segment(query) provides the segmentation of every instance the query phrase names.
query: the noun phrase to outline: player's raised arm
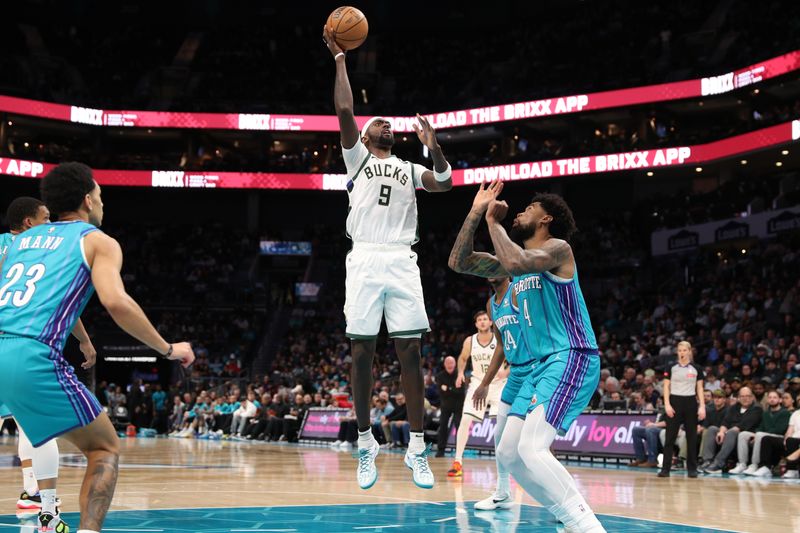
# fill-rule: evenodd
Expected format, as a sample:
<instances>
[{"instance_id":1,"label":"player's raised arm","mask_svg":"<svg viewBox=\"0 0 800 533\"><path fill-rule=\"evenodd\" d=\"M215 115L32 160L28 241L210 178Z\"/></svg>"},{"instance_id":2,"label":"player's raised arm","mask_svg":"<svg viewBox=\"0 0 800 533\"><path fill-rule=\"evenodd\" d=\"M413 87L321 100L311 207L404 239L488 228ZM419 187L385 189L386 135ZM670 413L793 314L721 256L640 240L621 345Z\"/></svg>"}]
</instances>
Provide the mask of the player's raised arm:
<instances>
[{"instance_id":1,"label":"player's raised arm","mask_svg":"<svg viewBox=\"0 0 800 533\"><path fill-rule=\"evenodd\" d=\"M113 320L125 331L151 348L169 359L179 360L185 368L194 361L194 354L188 342L170 344L160 335L148 319L141 308L126 292L120 274L122 263L122 251L116 240L100 232L93 232L85 236L86 257L91 267L92 281L101 303L109 313Z\"/></svg>"},{"instance_id":2,"label":"player's raised arm","mask_svg":"<svg viewBox=\"0 0 800 533\"><path fill-rule=\"evenodd\" d=\"M512 275L518 275L551 271L573 261L571 246L565 241L557 238L550 238L538 247L524 248L513 242L501 223L508 211L508 206L506 202L493 199L486 210L486 218L490 234L497 258L504 269Z\"/></svg>"},{"instance_id":3,"label":"player's raised arm","mask_svg":"<svg viewBox=\"0 0 800 533\"><path fill-rule=\"evenodd\" d=\"M444 156L441 148L436 137L435 129L431 126L429 121L424 117L417 113L417 120L419 124L414 123L413 127L419 139L428 149L434 164L434 171L426 170L421 177L424 188L429 192L445 192L452 189L451 167Z\"/></svg>"},{"instance_id":4,"label":"player's raised arm","mask_svg":"<svg viewBox=\"0 0 800 533\"><path fill-rule=\"evenodd\" d=\"M449 256L448 265L454 271L486 278L505 277L509 275L495 256L484 252L475 252L473 246L474 234L490 202L497 197L503 187L503 182L498 180L486 186L486 182L481 184L477 192L470 211L461 228Z\"/></svg>"},{"instance_id":5,"label":"player's raised arm","mask_svg":"<svg viewBox=\"0 0 800 533\"><path fill-rule=\"evenodd\" d=\"M354 118L354 108L352 92L348 77L344 51L339 47L327 27L323 28L323 38L334 58L336 66L336 74L334 92L334 104L340 127L342 148L351 149L359 140L359 131Z\"/></svg>"}]
</instances>

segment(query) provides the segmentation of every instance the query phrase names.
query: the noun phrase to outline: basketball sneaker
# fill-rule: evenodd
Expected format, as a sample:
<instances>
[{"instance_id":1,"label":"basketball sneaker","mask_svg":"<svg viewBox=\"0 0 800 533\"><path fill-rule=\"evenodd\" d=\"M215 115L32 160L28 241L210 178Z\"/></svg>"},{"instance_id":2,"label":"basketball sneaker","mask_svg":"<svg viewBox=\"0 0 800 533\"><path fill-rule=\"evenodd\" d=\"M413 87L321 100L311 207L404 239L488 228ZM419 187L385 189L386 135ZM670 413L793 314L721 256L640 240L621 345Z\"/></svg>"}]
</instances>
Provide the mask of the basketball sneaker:
<instances>
[{"instance_id":1,"label":"basketball sneaker","mask_svg":"<svg viewBox=\"0 0 800 533\"><path fill-rule=\"evenodd\" d=\"M29 495L27 491L23 491L20 496L17 503L17 509L26 510L37 510L41 509L41 498L38 492L33 495ZM60 506L61 501L58 497L56 500L56 506Z\"/></svg>"},{"instance_id":2,"label":"basketball sneaker","mask_svg":"<svg viewBox=\"0 0 800 533\"><path fill-rule=\"evenodd\" d=\"M499 494L495 491L492 495L485 499L475 503L474 508L480 511L489 511L501 509L509 509L513 507L514 503L509 494Z\"/></svg>"},{"instance_id":3,"label":"basketball sneaker","mask_svg":"<svg viewBox=\"0 0 800 533\"><path fill-rule=\"evenodd\" d=\"M357 478L360 488L365 490L371 488L377 480L378 476L377 468L375 462L380 450L380 446L374 440L372 444L369 448L359 448L356 456L358 460L357 473Z\"/></svg>"},{"instance_id":4,"label":"basketball sneaker","mask_svg":"<svg viewBox=\"0 0 800 533\"><path fill-rule=\"evenodd\" d=\"M447 477L452 477L461 478L463 475L463 471L461 463L458 461L454 461L450 469L447 473Z\"/></svg>"},{"instance_id":5,"label":"basketball sneaker","mask_svg":"<svg viewBox=\"0 0 800 533\"><path fill-rule=\"evenodd\" d=\"M407 449L405 456L405 465L412 470L412 477L414 482L419 488L428 489L433 488L434 482L434 476L430 468L428 461L428 456L430 452L430 446L427 446L421 453L415 453Z\"/></svg>"},{"instance_id":6,"label":"basketball sneaker","mask_svg":"<svg viewBox=\"0 0 800 533\"><path fill-rule=\"evenodd\" d=\"M54 515L49 513L40 513L38 517L39 526L38 533L70 533L70 528L65 522L63 522L58 514Z\"/></svg>"}]
</instances>

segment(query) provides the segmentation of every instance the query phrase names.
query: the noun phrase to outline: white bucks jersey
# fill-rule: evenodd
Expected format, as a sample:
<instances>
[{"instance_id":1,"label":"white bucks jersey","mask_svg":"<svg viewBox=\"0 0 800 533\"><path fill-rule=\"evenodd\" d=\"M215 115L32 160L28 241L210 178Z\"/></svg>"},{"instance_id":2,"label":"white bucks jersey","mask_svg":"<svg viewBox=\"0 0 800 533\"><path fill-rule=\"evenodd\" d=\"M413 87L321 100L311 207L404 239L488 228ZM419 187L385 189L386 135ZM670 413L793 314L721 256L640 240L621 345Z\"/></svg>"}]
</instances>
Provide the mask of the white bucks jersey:
<instances>
[{"instance_id":1,"label":"white bucks jersey","mask_svg":"<svg viewBox=\"0 0 800 533\"><path fill-rule=\"evenodd\" d=\"M472 335L471 343L472 378L476 379L476 383L480 383L488 369L496 347L496 339L493 333L488 344L484 346L479 341L479 334Z\"/></svg>"},{"instance_id":2,"label":"white bucks jersey","mask_svg":"<svg viewBox=\"0 0 800 533\"><path fill-rule=\"evenodd\" d=\"M408 162L393 156L383 159L378 158L371 154L363 143L359 141L351 149L342 149L348 175L347 188L349 199L349 210L346 223L347 234L352 241L360 243L399 244L412 245L418 241L418 223L416 199L416 188L422 187L422 173L427 170L424 166Z\"/></svg>"}]
</instances>

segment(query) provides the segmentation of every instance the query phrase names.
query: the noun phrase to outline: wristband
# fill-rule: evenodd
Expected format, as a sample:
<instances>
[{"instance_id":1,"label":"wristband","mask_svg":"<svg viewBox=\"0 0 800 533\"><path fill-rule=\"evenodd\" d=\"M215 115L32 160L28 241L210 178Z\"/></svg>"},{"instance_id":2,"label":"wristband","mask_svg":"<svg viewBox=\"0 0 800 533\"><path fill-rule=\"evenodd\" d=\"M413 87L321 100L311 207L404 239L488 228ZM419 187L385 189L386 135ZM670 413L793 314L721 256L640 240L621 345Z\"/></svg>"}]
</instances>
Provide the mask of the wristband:
<instances>
[{"instance_id":1,"label":"wristband","mask_svg":"<svg viewBox=\"0 0 800 533\"><path fill-rule=\"evenodd\" d=\"M339 55L340 56L344 57L345 56L344 52L339 52L334 56L334 60L338 59Z\"/></svg>"},{"instance_id":2,"label":"wristband","mask_svg":"<svg viewBox=\"0 0 800 533\"><path fill-rule=\"evenodd\" d=\"M451 179L452 169L450 164L448 162L446 170L441 173L435 170L433 171L436 182L445 182Z\"/></svg>"},{"instance_id":3,"label":"wristband","mask_svg":"<svg viewBox=\"0 0 800 533\"><path fill-rule=\"evenodd\" d=\"M167 359L173 354L173 345L171 344L170 343L168 351L164 354L161 355L162 358Z\"/></svg>"}]
</instances>

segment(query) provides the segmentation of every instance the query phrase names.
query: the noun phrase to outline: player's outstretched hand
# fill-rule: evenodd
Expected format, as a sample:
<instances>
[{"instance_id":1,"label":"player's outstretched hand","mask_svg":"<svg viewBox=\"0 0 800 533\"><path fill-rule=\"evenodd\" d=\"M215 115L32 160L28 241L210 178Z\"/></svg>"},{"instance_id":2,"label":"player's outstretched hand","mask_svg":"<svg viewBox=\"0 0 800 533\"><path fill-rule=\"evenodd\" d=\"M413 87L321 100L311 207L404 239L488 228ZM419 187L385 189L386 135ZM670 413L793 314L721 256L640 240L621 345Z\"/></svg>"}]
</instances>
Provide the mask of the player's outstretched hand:
<instances>
[{"instance_id":1,"label":"player's outstretched hand","mask_svg":"<svg viewBox=\"0 0 800 533\"><path fill-rule=\"evenodd\" d=\"M507 214L509 208L508 204L504 201L499 201L493 198L489 204L486 213L486 220L489 222L502 222Z\"/></svg>"},{"instance_id":2,"label":"player's outstretched hand","mask_svg":"<svg viewBox=\"0 0 800 533\"><path fill-rule=\"evenodd\" d=\"M438 142L436 137L435 130L426 118L417 113L416 116L418 124L412 122L412 126L420 141L430 150L435 150L439 148Z\"/></svg>"},{"instance_id":3,"label":"player's outstretched hand","mask_svg":"<svg viewBox=\"0 0 800 533\"><path fill-rule=\"evenodd\" d=\"M194 362L195 356L190 343L186 342L181 342L172 344L173 352L168 359L172 360L176 360L180 361L183 368L186 368Z\"/></svg>"},{"instance_id":4,"label":"player's outstretched hand","mask_svg":"<svg viewBox=\"0 0 800 533\"><path fill-rule=\"evenodd\" d=\"M96 361L97 352L92 343L90 339L85 342L81 342L79 346L81 351L84 356L85 360L81 365L81 368L85 370L90 368L95 365Z\"/></svg>"},{"instance_id":5,"label":"player's outstretched hand","mask_svg":"<svg viewBox=\"0 0 800 533\"><path fill-rule=\"evenodd\" d=\"M484 408L487 395L488 395L488 387L482 384L475 389L473 396L473 404L474 408L482 412Z\"/></svg>"},{"instance_id":6,"label":"player's outstretched hand","mask_svg":"<svg viewBox=\"0 0 800 533\"><path fill-rule=\"evenodd\" d=\"M487 184L486 180L481 183L474 199L472 209L482 215L485 213L491 201L496 199L502 190L504 181L500 180L495 180Z\"/></svg>"},{"instance_id":7,"label":"player's outstretched hand","mask_svg":"<svg viewBox=\"0 0 800 533\"><path fill-rule=\"evenodd\" d=\"M333 35L328 28L326 24L323 27L323 40L334 57L338 54L344 52L338 45L335 40Z\"/></svg>"}]
</instances>

